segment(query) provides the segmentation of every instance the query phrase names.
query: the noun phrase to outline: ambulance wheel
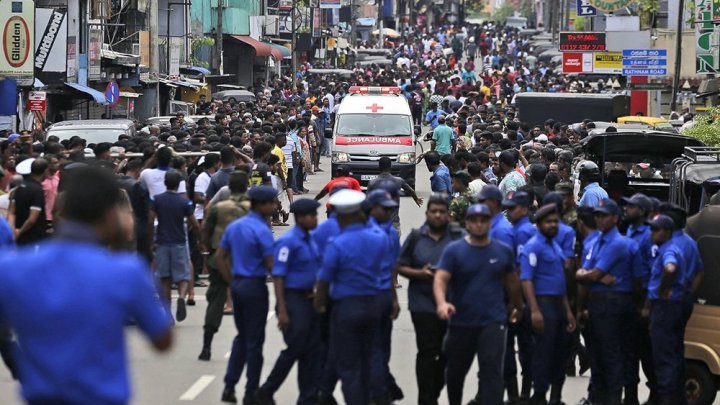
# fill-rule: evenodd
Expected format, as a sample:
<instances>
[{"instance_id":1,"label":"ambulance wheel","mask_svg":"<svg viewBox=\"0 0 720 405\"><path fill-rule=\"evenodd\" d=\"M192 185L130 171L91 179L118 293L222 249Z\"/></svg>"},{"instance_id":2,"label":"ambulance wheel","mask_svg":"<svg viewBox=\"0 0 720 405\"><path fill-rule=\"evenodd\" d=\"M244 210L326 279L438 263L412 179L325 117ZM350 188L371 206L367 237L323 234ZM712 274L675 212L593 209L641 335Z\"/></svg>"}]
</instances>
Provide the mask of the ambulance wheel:
<instances>
[{"instance_id":1,"label":"ambulance wheel","mask_svg":"<svg viewBox=\"0 0 720 405\"><path fill-rule=\"evenodd\" d=\"M685 393L688 405L712 405L716 397L718 388L715 378L710 372L705 364L695 361L686 361Z\"/></svg>"}]
</instances>

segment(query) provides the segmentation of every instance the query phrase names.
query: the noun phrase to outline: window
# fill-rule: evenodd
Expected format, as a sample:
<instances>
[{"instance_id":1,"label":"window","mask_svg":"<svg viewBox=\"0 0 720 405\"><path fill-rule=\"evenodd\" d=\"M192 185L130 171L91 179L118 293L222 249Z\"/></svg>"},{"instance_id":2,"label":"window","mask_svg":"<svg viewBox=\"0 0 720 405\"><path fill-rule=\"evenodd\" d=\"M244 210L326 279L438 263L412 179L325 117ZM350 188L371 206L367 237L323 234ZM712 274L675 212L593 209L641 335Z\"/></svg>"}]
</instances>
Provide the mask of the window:
<instances>
[{"instance_id":1,"label":"window","mask_svg":"<svg viewBox=\"0 0 720 405\"><path fill-rule=\"evenodd\" d=\"M92 6L91 13L93 19L109 20L111 16L111 0L92 0L91 3Z\"/></svg>"}]
</instances>

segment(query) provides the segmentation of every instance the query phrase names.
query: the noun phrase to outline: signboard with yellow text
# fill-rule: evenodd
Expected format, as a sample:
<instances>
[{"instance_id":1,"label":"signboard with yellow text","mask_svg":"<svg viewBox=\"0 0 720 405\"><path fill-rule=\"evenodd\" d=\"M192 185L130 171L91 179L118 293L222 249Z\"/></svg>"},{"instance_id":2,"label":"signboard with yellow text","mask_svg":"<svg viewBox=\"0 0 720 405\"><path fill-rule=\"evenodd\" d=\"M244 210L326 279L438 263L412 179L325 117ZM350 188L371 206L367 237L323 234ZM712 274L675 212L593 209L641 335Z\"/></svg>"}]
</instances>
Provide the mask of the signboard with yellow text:
<instances>
[{"instance_id":1,"label":"signboard with yellow text","mask_svg":"<svg viewBox=\"0 0 720 405\"><path fill-rule=\"evenodd\" d=\"M623 66L623 58L621 52L595 52L593 60L593 72L600 74L621 74Z\"/></svg>"}]
</instances>

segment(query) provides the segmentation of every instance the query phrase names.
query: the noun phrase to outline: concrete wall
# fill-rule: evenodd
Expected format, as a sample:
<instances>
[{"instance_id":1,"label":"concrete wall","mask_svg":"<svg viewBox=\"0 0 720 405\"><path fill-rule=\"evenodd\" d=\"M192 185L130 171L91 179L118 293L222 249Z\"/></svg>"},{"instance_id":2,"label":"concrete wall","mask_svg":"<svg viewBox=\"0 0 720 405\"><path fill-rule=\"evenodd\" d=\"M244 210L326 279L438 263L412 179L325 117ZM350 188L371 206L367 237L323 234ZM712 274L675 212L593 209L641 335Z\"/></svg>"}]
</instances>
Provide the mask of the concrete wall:
<instances>
[{"instance_id":1,"label":"concrete wall","mask_svg":"<svg viewBox=\"0 0 720 405\"><path fill-rule=\"evenodd\" d=\"M699 76L695 72L696 68L695 59L695 30L683 30L682 49L681 78L689 78ZM674 30L658 29L656 31L657 40L652 41L652 47L658 49L668 49L668 76L673 77L675 69L675 41L676 35Z\"/></svg>"}]
</instances>

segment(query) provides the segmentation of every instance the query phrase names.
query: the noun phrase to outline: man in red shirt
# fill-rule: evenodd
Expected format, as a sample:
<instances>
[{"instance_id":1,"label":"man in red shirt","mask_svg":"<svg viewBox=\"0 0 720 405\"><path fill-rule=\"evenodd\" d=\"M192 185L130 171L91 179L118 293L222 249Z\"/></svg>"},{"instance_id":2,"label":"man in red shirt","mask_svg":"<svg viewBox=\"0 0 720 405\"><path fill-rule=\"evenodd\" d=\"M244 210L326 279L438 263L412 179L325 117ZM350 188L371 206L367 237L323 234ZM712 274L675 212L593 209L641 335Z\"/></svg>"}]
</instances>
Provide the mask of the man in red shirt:
<instances>
[{"instance_id":1,"label":"man in red shirt","mask_svg":"<svg viewBox=\"0 0 720 405\"><path fill-rule=\"evenodd\" d=\"M326 195L330 193L335 187L340 186L353 190L362 191L360 184L357 179L351 177L352 174L347 166L341 165L336 168L337 177L329 181L315 198L315 200L320 200Z\"/></svg>"}]
</instances>

